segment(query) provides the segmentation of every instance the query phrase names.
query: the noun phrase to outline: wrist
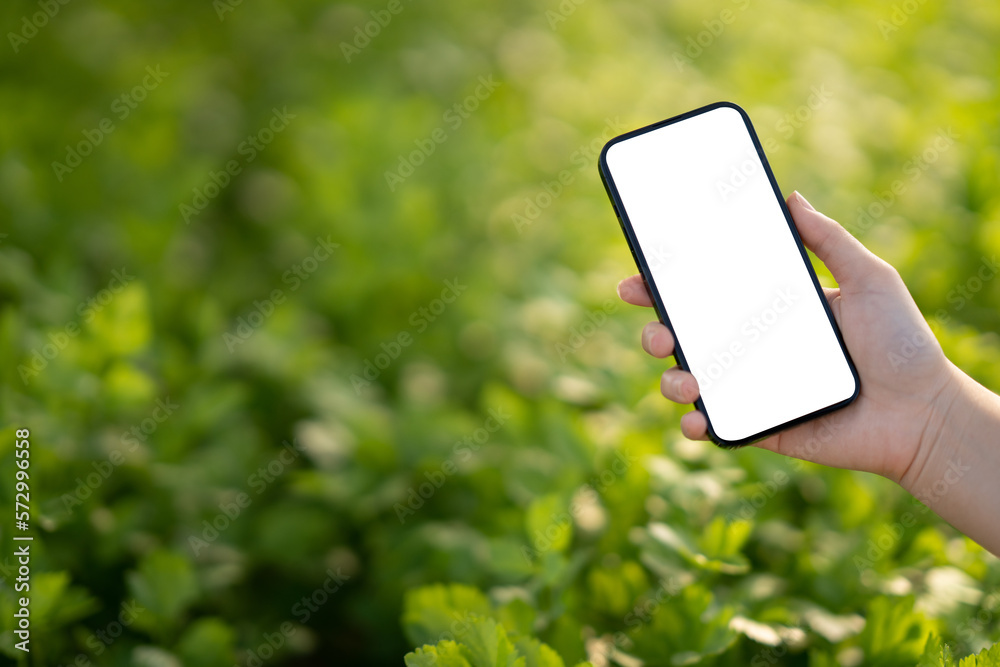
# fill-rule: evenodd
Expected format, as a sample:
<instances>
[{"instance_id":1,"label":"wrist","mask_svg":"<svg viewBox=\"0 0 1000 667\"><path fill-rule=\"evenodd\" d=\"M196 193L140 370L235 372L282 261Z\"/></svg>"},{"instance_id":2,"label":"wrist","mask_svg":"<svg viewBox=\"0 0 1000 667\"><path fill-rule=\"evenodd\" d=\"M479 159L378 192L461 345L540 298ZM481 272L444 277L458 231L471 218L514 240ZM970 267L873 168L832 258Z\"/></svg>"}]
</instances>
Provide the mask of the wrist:
<instances>
[{"instance_id":1,"label":"wrist","mask_svg":"<svg viewBox=\"0 0 1000 667\"><path fill-rule=\"evenodd\" d=\"M905 489L919 499L929 497L931 488L939 481L940 474L958 454L963 441L963 433L969 426L970 420L974 415L970 384L976 384L950 361L945 360L946 367L941 383L931 394L931 398L925 405L925 421L916 442L908 465L895 480Z\"/></svg>"},{"instance_id":2,"label":"wrist","mask_svg":"<svg viewBox=\"0 0 1000 667\"><path fill-rule=\"evenodd\" d=\"M955 367L949 380L929 407L931 414L912 465L899 480L900 484L917 499L959 530L995 554L1000 555L1000 522L994 510L1000 503L1000 488L995 483L1000 468L1000 398Z\"/></svg>"}]
</instances>

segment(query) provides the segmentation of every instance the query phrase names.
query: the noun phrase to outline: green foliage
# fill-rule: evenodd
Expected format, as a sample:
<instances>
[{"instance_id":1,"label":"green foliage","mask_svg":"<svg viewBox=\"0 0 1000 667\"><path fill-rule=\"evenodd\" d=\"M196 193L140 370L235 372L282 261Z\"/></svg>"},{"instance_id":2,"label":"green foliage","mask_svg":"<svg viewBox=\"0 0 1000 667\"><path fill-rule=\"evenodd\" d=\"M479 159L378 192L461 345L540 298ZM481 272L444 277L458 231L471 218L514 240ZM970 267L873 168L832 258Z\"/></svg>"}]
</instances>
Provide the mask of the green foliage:
<instances>
[{"instance_id":1,"label":"green foliage","mask_svg":"<svg viewBox=\"0 0 1000 667\"><path fill-rule=\"evenodd\" d=\"M959 667L997 667L1000 663L1000 644L995 644L991 647L983 650L978 654L964 658L959 663Z\"/></svg>"},{"instance_id":2,"label":"green foliage","mask_svg":"<svg viewBox=\"0 0 1000 667\"><path fill-rule=\"evenodd\" d=\"M483 594L473 587L457 585L445 586L439 585L407 591L404 603L403 624L408 640L415 645L436 644L438 638L450 632L453 625L462 623L463 616L470 614L486 616L491 614L491 605Z\"/></svg>"},{"instance_id":3,"label":"green foliage","mask_svg":"<svg viewBox=\"0 0 1000 667\"><path fill-rule=\"evenodd\" d=\"M4 52L0 62L0 503L13 508L14 430L32 430L32 664L168 665L333 664L494 664L799 665L939 664L982 651L1000 639L999 563L883 478L793 463L754 447L730 453L682 438L678 421L686 409L665 403L657 388L665 364L640 352L636 335L652 315L617 303L613 286L635 270L596 172L596 153L609 136L724 98L748 109L783 191L798 190L898 268L952 360L992 390L1000 390L1000 282L979 272L1000 250L1000 136L996 121L1000 4L968 0L947 3L847 2L409 2L357 53L346 51L388 4L300 0L42 3L60 9L24 44L10 42L42 8L36 0L3 2ZM29 664L14 645L17 564L0 555L0 650L4 659ZM283 110L295 116L259 150L246 148ZM498 84L466 114L453 111L490 78ZM470 634L451 636L458 613ZM939 136L953 137L944 149L928 152ZM154 87L148 70L168 73Z\"/></svg>"},{"instance_id":4,"label":"green foliage","mask_svg":"<svg viewBox=\"0 0 1000 667\"><path fill-rule=\"evenodd\" d=\"M144 611L136 616L136 626L156 633L173 631L179 624L182 612L198 595L197 584L189 561L181 555L162 551L149 553L142 561L137 571L129 572L126 577L130 591Z\"/></svg>"},{"instance_id":5,"label":"green foliage","mask_svg":"<svg viewBox=\"0 0 1000 667\"><path fill-rule=\"evenodd\" d=\"M1000 663L1000 642L984 649L977 654L966 657L956 661L950 648L947 644L943 644L939 637L930 637L928 641L925 650L918 667L997 667Z\"/></svg>"},{"instance_id":6,"label":"green foliage","mask_svg":"<svg viewBox=\"0 0 1000 667\"><path fill-rule=\"evenodd\" d=\"M867 664L878 665L910 665L918 660L927 646L933 626L920 614L913 612L913 599L908 597L899 599L879 598L874 599L869 606L864 630L859 637L859 645L864 652Z\"/></svg>"},{"instance_id":7,"label":"green foliage","mask_svg":"<svg viewBox=\"0 0 1000 667\"><path fill-rule=\"evenodd\" d=\"M420 667L428 665L468 667L564 667L564 660L550 647L529 635L531 628L530 609L519 600L494 608L483 594L471 587L458 585L438 585L407 592L402 621L410 641L423 646L404 658L409 667Z\"/></svg>"},{"instance_id":8,"label":"green foliage","mask_svg":"<svg viewBox=\"0 0 1000 667\"><path fill-rule=\"evenodd\" d=\"M939 637L931 635L928 639L922 656L917 667L956 667L956 661L948 645L943 643Z\"/></svg>"}]
</instances>

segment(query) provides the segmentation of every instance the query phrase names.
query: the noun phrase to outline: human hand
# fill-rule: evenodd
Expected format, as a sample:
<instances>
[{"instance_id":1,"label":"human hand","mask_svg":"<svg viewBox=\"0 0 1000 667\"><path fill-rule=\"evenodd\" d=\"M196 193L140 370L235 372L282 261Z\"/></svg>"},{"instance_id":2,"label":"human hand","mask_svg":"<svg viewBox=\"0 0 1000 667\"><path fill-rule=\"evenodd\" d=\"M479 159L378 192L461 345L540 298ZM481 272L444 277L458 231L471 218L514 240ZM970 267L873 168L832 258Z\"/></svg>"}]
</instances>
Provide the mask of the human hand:
<instances>
[{"instance_id":1,"label":"human hand","mask_svg":"<svg viewBox=\"0 0 1000 667\"><path fill-rule=\"evenodd\" d=\"M961 382L961 373L948 360L895 269L870 252L840 224L815 210L800 194L794 193L786 201L803 242L828 267L840 288L823 290L861 378L861 393L850 406L787 430L759 442L754 446L822 464L877 473L901 483L917 459L926 460L930 443L936 439ZM662 374L661 391L668 400L689 405L698 397L697 381L692 374L674 366ZM642 331L642 347L652 356L663 359L674 353L674 339L669 329L659 322L650 322ZM619 297L631 304L649 307L653 305L640 274L623 280L618 287ZM706 416L697 411L685 414L680 421L683 434L692 439L707 439Z\"/></svg>"}]
</instances>

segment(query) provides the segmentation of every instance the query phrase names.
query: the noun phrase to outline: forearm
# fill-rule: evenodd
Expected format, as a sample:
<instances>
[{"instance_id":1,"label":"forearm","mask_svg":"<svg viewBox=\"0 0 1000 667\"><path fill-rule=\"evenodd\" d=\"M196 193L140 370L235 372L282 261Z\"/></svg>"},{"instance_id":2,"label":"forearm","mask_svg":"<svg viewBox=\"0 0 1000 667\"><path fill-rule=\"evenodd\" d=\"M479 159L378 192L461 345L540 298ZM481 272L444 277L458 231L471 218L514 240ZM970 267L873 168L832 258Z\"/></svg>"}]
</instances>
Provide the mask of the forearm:
<instances>
[{"instance_id":1,"label":"forearm","mask_svg":"<svg viewBox=\"0 0 1000 667\"><path fill-rule=\"evenodd\" d=\"M959 530L996 555L1000 555L1000 441L1000 398L954 367L954 379L930 409L927 434L913 465L912 475L905 476L899 482L919 500Z\"/></svg>"}]
</instances>

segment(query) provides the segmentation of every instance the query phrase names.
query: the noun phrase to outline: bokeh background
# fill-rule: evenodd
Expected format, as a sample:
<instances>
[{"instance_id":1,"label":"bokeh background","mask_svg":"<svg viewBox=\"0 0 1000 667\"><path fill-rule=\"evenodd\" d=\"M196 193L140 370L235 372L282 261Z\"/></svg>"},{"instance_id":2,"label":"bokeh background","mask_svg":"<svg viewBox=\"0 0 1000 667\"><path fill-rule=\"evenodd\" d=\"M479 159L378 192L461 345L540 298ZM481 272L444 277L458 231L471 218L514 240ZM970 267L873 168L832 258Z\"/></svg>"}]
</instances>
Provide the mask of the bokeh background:
<instances>
[{"instance_id":1,"label":"bokeh background","mask_svg":"<svg viewBox=\"0 0 1000 667\"><path fill-rule=\"evenodd\" d=\"M724 98L748 109L785 195L796 188L899 269L951 358L987 386L1000 390L1000 281L974 279L1000 249L999 5L971 0L806 2L789 0L476 2L152 1L12 0L0 8L0 296L2 507L14 511L14 429L31 431L32 654L13 650L13 550L3 547L0 617L2 659L25 665L391 665L419 645L446 642L410 658L413 665L596 664L911 665L940 641L962 656L1000 639L998 562L883 478L795 463L753 448L732 452L682 439L674 407L656 391L664 364L641 353L638 333L651 314L615 302L615 284L635 269L596 172L596 151L611 136ZM9 545L14 519L4 515L0 538Z\"/></svg>"}]
</instances>

